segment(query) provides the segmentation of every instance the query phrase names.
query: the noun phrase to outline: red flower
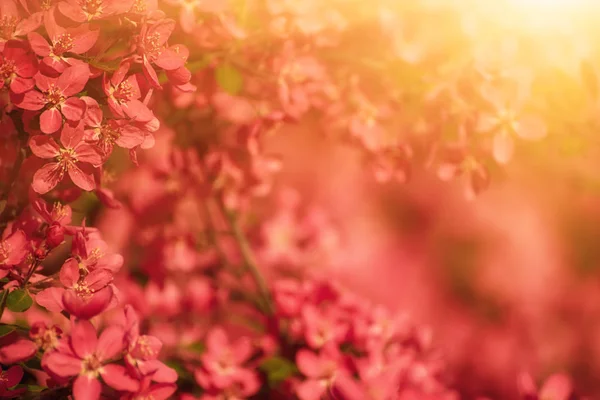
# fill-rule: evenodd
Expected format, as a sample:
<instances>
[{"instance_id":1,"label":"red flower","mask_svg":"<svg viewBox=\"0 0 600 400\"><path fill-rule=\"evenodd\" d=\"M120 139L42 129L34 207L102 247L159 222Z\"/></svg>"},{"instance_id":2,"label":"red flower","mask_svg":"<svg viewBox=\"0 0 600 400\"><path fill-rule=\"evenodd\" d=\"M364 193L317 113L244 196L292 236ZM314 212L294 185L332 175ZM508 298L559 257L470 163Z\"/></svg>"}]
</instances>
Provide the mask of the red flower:
<instances>
[{"instance_id":1,"label":"red flower","mask_svg":"<svg viewBox=\"0 0 600 400\"><path fill-rule=\"evenodd\" d=\"M16 2L13 0L2 0L0 3L0 51L6 41L17 38L19 36L25 35L30 32L37 29L41 25L42 19L42 15L37 13L33 14L27 18L23 19L19 12Z\"/></svg>"},{"instance_id":2,"label":"red flower","mask_svg":"<svg viewBox=\"0 0 600 400\"><path fill-rule=\"evenodd\" d=\"M320 400L332 383L336 372L339 368L338 363L332 355L322 353L318 355L306 349L300 349L296 355L296 363L299 369L307 378L296 387L296 393L301 400Z\"/></svg>"},{"instance_id":3,"label":"red flower","mask_svg":"<svg viewBox=\"0 0 600 400\"><path fill-rule=\"evenodd\" d=\"M19 384L23 376L23 369L19 366L15 365L4 371L0 371L0 397L5 397L7 398L14 397L19 394L25 390L24 388L20 389L14 387Z\"/></svg>"},{"instance_id":4,"label":"red flower","mask_svg":"<svg viewBox=\"0 0 600 400\"><path fill-rule=\"evenodd\" d=\"M109 251L108 244L103 240L97 231L87 232L77 232L73 240L72 253L78 262L79 268L87 272L93 271L97 269L105 269L115 273L123 266L123 256Z\"/></svg>"},{"instance_id":5,"label":"red flower","mask_svg":"<svg viewBox=\"0 0 600 400\"><path fill-rule=\"evenodd\" d=\"M7 269L19 264L23 261L28 253L28 243L27 238L23 231L18 230L13 233L3 240L0 240L0 268Z\"/></svg>"},{"instance_id":6,"label":"red flower","mask_svg":"<svg viewBox=\"0 0 600 400\"><path fill-rule=\"evenodd\" d=\"M527 374L523 374L519 376L518 385L521 396L526 399L562 400L566 400L570 399L573 392L573 385L570 378L563 374L554 374L548 378L539 390L537 388L531 376Z\"/></svg>"},{"instance_id":7,"label":"red flower","mask_svg":"<svg viewBox=\"0 0 600 400\"><path fill-rule=\"evenodd\" d=\"M89 191L93 190L95 186L93 175L89 170L89 164L96 166L102 164L102 158L95 148L83 141L83 130L65 125L61 133L62 149L52 137L40 135L35 136L30 139L29 145L34 155L44 159L55 159L56 161L45 164L34 174L32 186L35 191L41 194L47 193L63 180L66 171L74 184L82 189Z\"/></svg>"},{"instance_id":8,"label":"red flower","mask_svg":"<svg viewBox=\"0 0 600 400\"><path fill-rule=\"evenodd\" d=\"M79 55L88 51L93 47L97 40L99 35L99 31L90 30L86 25L81 25L76 28L65 29L59 26L53 21L46 21L46 29L50 38L51 45L43 36L35 32L31 32L27 36L33 50L38 56L43 57L42 62L48 69L47 73L61 73L68 67L75 64L80 65L84 65L84 63L67 57L66 55L70 53Z\"/></svg>"},{"instance_id":9,"label":"red flower","mask_svg":"<svg viewBox=\"0 0 600 400\"><path fill-rule=\"evenodd\" d=\"M184 66L187 56L187 49L179 45L168 48L165 44L175 28L175 21L168 19L164 19L152 25L146 24L142 26L137 45L137 52L143 66L144 75L154 87L161 87L157 74L152 65L152 63L167 71L175 71Z\"/></svg>"},{"instance_id":10,"label":"red flower","mask_svg":"<svg viewBox=\"0 0 600 400\"><path fill-rule=\"evenodd\" d=\"M14 330L13 332L1 337L0 338L0 364L8 365L17 363L28 360L34 356L37 350L37 346L31 341L21 337Z\"/></svg>"},{"instance_id":11,"label":"red flower","mask_svg":"<svg viewBox=\"0 0 600 400\"><path fill-rule=\"evenodd\" d=\"M60 271L60 281L66 288L54 287L48 288L37 294L36 299L37 303L51 311L56 312L67 311L72 315L82 319L89 319L103 312L110 304L114 293L112 287L109 285L113 278L111 271L104 269L97 269L89 273L81 273L78 263L74 258L70 258L65 262Z\"/></svg>"},{"instance_id":12,"label":"red flower","mask_svg":"<svg viewBox=\"0 0 600 400\"><path fill-rule=\"evenodd\" d=\"M10 88L11 92L18 94L26 92L30 90L36 85L32 77L37 73L37 59L22 42L11 40L5 44L4 49L0 55L0 88L5 86Z\"/></svg>"},{"instance_id":13,"label":"red flower","mask_svg":"<svg viewBox=\"0 0 600 400\"><path fill-rule=\"evenodd\" d=\"M58 8L61 13L72 20L81 23L106 18L116 14L121 14L126 12L131 8L134 3L134 0L68 0L58 3Z\"/></svg>"},{"instance_id":14,"label":"red flower","mask_svg":"<svg viewBox=\"0 0 600 400\"><path fill-rule=\"evenodd\" d=\"M37 88L41 91L33 90L27 91L24 95L18 96L12 96L14 103L19 107L26 110L37 111L44 109L40 116L40 128L42 132L48 134L53 133L59 130L63 124L63 115L66 120L76 122L82 119L86 110L86 103L79 98L74 96L83 90L88 81L90 72L89 67L85 64L66 68L63 73L57 78L50 78L38 72L34 77Z\"/></svg>"},{"instance_id":15,"label":"red flower","mask_svg":"<svg viewBox=\"0 0 600 400\"><path fill-rule=\"evenodd\" d=\"M132 149L142 144L146 136L151 134L138 127L133 121L125 120L103 119L102 111L96 100L90 97L85 96L81 98L87 103L87 110L86 115L83 120L85 128L85 140L95 145L102 153L103 157L107 158L112 152L114 145L128 149Z\"/></svg>"},{"instance_id":16,"label":"red flower","mask_svg":"<svg viewBox=\"0 0 600 400\"><path fill-rule=\"evenodd\" d=\"M140 335L139 328L139 320L137 314L130 305L127 305L124 310L126 326L126 333L125 340L127 344L127 352L125 358L126 365L131 374L140 378L149 385L151 381L157 382L161 384L173 384L177 379L177 372L157 359L159 353L162 347L162 343L158 338L148 335ZM147 387L143 390L153 390Z\"/></svg>"},{"instance_id":17,"label":"red flower","mask_svg":"<svg viewBox=\"0 0 600 400\"><path fill-rule=\"evenodd\" d=\"M104 91L108 98L107 100L109 107L115 116L122 118L130 118L136 121L147 122L154 118L153 114L144 103L140 102L141 92L137 80L136 75L131 75L125 79L125 77L130 67L130 63L123 63L110 79L105 75L103 82Z\"/></svg>"},{"instance_id":18,"label":"red flower","mask_svg":"<svg viewBox=\"0 0 600 400\"><path fill-rule=\"evenodd\" d=\"M90 399L99 399L102 387L98 379L100 376L105 384L118 391L137 391L140 383L130 377L123 366L107 363L124 350L124 330L118 326L110 326L104 330L98 339L94 326L88 321L80 321L73 325L71 335L52 352L46 354L42 362L43 367L51 373L61 378L76 377L73 386L73 395L75 400Z\"/></svg>"},{"instance_id":19,"label":"red flower","mask_svg":"<svg viewBox=\"0 0 600 400\"><path fill-rule=\"evenodd\" d=\"M492 112L482 114L479 118L477 129L480 133L493 133L493 139L492 152L495 160L501 164L505 164L509 162L512 157L514 150L514 135L525 140L535 141L544 138L547 134L547 128L543 119L535 115L526 113L523 111L525 99L520 96L509 97L510 100L495 91L487 91L487 96L494 108ZM514 103L509 105L510 101Z\"/></svg>"},{"instance_id":20,"label":"red flower","mask_svg":"<svg viewBox=\"0 0 600 400\"><path fill-rule=\"evenodd\" d=\"M201 386L211 392L217 392L225 390L238 392L240 396L247 397L257 392L260 385L258 377L255 372L243 366L250 358L253 353L253 348L250 341L247 337L243 337L232 343L229 342L225 332L222 328L217 327L212 329L208 334L206 340L207 351L201 356L202 368L195 371L195 379Z\"/></svg>"}]
</instances>

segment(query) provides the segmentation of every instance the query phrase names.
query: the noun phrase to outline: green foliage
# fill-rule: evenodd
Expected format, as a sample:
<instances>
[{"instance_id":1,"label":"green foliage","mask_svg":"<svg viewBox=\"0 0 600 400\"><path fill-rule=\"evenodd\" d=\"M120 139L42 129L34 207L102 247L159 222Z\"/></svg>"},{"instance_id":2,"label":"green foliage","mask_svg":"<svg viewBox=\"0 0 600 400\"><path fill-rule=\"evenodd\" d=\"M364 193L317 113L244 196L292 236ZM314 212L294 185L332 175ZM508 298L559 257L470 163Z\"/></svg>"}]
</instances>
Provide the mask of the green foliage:
<instances>
[{"instance_id":1,"label":"green foliage","mask_svg":"<svg viewBox=\"0 0 600 400\"><path fill-rule=\"evenodd\" d=\"M29 309L33 303L32 299L28 292L24 289L18 289L9 293L6 301L7 307L10 311L17 312L23 312Z\"/></svg>"},{"instance_id":2,"label":"green foliage","mask_svg":"<svg viewBox=\"0 0 600 400\"><path fill-rule=\"evenodd\" d=\"M270 386L276 386L282 382L289 377L294 375L298 373L298 369L294 363L287 359L279 356L273 356L260 364L259 369L265 373Z\"/></svg>"},{"instance_id":3,"label":"green foliage","mask_svg":"<svg viewBox=\"0 0 600 400\"><path fill-rule=\"evenodd\" d=\"M15 331L16 329L16 327L11 325L1 324L0 325L0 337L1 337L5 336Z\"/></svg>"},{"instance_id":4,"label":"green foliage","mask_svg":"<svg viewBox=\"0 0 600 400\"><path fill-rule=\"evenodd\" d=\"M241 74L235 67L230 64L223 64L216 69L215 74L215 78L218 84L223 90L232 95L236 95L240 93L243 87L243 78Z\"/></svg>"}]
</instances>

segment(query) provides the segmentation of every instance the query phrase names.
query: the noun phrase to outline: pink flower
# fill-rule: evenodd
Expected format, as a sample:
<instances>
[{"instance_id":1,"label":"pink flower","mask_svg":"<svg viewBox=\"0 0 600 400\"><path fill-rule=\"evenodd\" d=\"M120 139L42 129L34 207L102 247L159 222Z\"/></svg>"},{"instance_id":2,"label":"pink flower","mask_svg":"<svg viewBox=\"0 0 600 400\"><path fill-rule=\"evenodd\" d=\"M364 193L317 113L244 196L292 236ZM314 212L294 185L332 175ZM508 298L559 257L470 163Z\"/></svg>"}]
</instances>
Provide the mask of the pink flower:
<instances>
[{"instance_id":1,"label":"pink flower","mask_svg":"<svg viewBox=\"0 0 600 400\"><path fill-rule=\"evenodd\" d=\"M33 77L37 72L37 60L28 47L22 42L11 40L5 44L4 49L0 55L0 88L5 87L9 87L12 93L19 94L32 90L35 85Z\"/></svg>"},{"instance_id":2,"label":"pink flower","mask_svg":"<svg viewBox=\"0 0 600 400\"><path fill-rule=\"evenodd\" d=\"M486 91L486 96L493 106L493 112L482 114L479 119L477 130L483 133L492 133L493 137L492 152L495 160L501 164L506 164L511 159L514 152L514 136L527 140L535 141L544 138L547 134L547 128L543 119L535 115L526 113L522 111L525 98L517 96L508 100L497 91ZM516 106L512 105L508 106L509 102L517 102Z\"/></svg>"},{"instance_id":3,"label":"pink flower","mask_svg":"<svg viewBox=\"0 0 600 400\"><path fill-rule=\"evenodd\" d=\"M138 57L140 57L144 74L153 87L161 87L157 74L152 65L152 63L167 71L175 71L184 66L187 56L187 49L180 45L177 45L169 48L165 46L175 27L175 21L170 19L164 19L151 25L144 24L138 37L137 48Z\"/></svg>"},{"instance_id":4,"label":"pink flower","mask_svg":"<svg viewBox=\"0 0 600 400\"><path fill-rule=\"evenodd\" d=\"M131 75L125 79L130 66L130 63L123 63L110 79L105 74L103 82L104 91L108 98L107 100L110 109L114 115L120 118L130 118L136 121L146 122L152 120L154 116L147 106L139 100L141 97L141 92L138 84L136 75Z\"/></svg>"},{"instance_id":5,"label":"pink flower","mask_svg":"<svg viewBox=\"0 0 600 400\"><path fill-rule=\"evenodd\" d=\"M19 96L12 95L13 102L19 107L26 110L35 111L43 110L40 116L40 128L43 133L50 134L59 130L63 124L63 117L69 122L79 122L83 117L86 110L86 103L75 95L82 91L88 82L90 71L86 63L67 68L58 78L52 78L38 72L34 77L38 90L30 90Z\"/></svg>"},{"instance_id":6,"label":"pink flower","mask_svg":"<svg viewBox=\"0 0 600 400\"><path fill-rule=\"evenodd\" d=\"M170 383L157 383L153 384L150 379L142 379L140 389L134 393L127 393L121 397L121 400L144 400L148 399L157 400L165 400L170 399L173 394L177 389L177 385Z\"/></svg>"},{"instance_id":7,"label":"pink flower","mask_svg":"<svg viewBox=\"0 0 600 400\"><path fill-rule=\"evenodd\" d=\"M0 397L14 397L26 390L24 388L18 389L19 388L9 389L14 387L19 384L23 376L23 369L19 366L15 365L3 371L0 368Z\"/></svg>"},{"instance_id":8,"label":"pink flower","mask_svg":"<svg viewBox=\"0 0 600 400\"><path fill-rule=\"evenodd\" d=\"M249 338L245 337L240 338L231 344L228 339L224 330L219 327L215 327L209 332L206 339L206 352L201 356L202 368L195 370L195 378L199 385L211 392L230 391L235 391L239 396L246 397L256 393L260 386L259 379L255 372L243 366L250 358L254 351Z\"/></svg>"},{"instance_id":9,"label":"pink flower","mask_svg":"<svg viewBox=\"0 0 600 400\"><path fill-rule=\"evenodd\" d=\"M41 25L42 19L42 15L38 13L35 13L26 18L23 18L17 7L17 3L13 0L4 0L0 2L0 51L5 43L5 42L27 34L32 31L37 29Z\"/></svg>"},{"instance_id":10,"label":"pink flower","mask_svg":"<svg viewBox=\"0 0 600 400\"><path fill-rule=\"evenodd\" d=\"M58 312L65 310L75 317L83 319L89 319L99 314L109 306L115 292L109 284L113 279L112 274L109 270L103 269L97 269L89 273L81 272L78 263L74 258L70 258L65 262L60 271L60 281L66 288L54 287L48 288L37 294L36 299L37 303L51 311Z\"/></svg>"},{"instance_id":11,"label":"pink flower","mask_svg":"<svg viewBox=\"0 0 600 400\"><path fill-rule=\"evenodd\" d=\"M296 363L300 372L308 377L296 387L296 392L300 400L320 400L333 382L336 372L340 367L333 354L327 354L323 352L320 354L316 354L309 350L305 349L300 349L296 355Z\"/></svg>"},{"instance_id":12,"label":"pink flower","mask_svg":"<svg viewBox=\"0 0 600 400\"><path fill-rule=\"evenodd\" d=\"M159 339L153 336L145 335L140 335L139 328L139 319L137 314L131 305L126 305L124 309L125 323L125 330L126 354L125 358L126 364L130 370L134 375L151 376L152 380L164 383L173 383L177 378L175 371L167 367L156 359L162 347L162 344Z\"/></svg>"},{"instance_id":13,"label":"pink flower","mask_svg":"<svg viewBox=\"0 0 600 400\"><path fill-rule=\"evenodd\" d=\"M73 395L75 400L94 400L100 398L102 387L99 378L101 377L105 384L118 391L125 391L136 392L139 387L139 382L128 375L124 366L109 363L124 350L124 332L122 328L114 325L107 328L97 337L95 327L88 321L80 321L73 324L70 336L61 342L55 351L45 354L41 364L45 370L61 378L76 377L73 386Z\"/></svg>"},{"instance_id":14,"label":"pink flower","mask_svg":"<svg viewBox=\"0 0 600 400\"><path fill-rule=\"evenodd\" d=\"M337 344L342 340L347 329L336 320L337 316L334 310L323 312L319 310L314 306L310 305L305 305L302 311L302 318L305 328L304 337L308 345L314 349L319 349L326 345Z\"/></svg>"},{"instance_id":15,"label":"pink flower","mask_svg":"<svg viewBox=\"0 0 600 400\"><path fill-rule=\"evenodd\" d=\"M29 334L30 338L34 341L39 350L43 352L55 349L59 343L59 338L62 334L62 330L58 326L54 325L49 327L43 322L36 322L31 325Z\"/></svg>"},{"instance_id":16,"label":"pink flower","mask_svg":"<svg viewBox=\"0 0 600 400\"><path fill-rule=\"evenodd\" d=\"M101 109L96 100L90 97L85 96L80 99L85 100L87 107L87 111L83 121L85 128L85 140L93 144L101 151L104 158L108 158L112 152L114 145L127 149L132 149L141 145L144 141L146 136L151 134L147 131L141 128L133 121L123 119L119 120L112 119L104 120Z\"/></svg>"},{"instance_id":17,"label":"pink flower","mask_svg":"<svg viewBox=\"0 0 600 400\"><path fill-rule=\"evenodd\" d=\"M110 251L106 242L101 237L97 231L87 232L77 232L73 240L72 254L78 261L79 268L87 272L93 271L97 269L104 269L116 273L122 266L124 261L122 255L114 253Z\"/></svg>"},{"instance_id":18,"label":"pink flower","mask_svg":"<svg viewBox=\"0 0 600 400\"><path fill-rule=\"evenodd\" d=\"M37 347L34 342L21 337L19 335L15 330L13 332L4 336L0 337L0 364L9 365L25 361L33 357L37 351Z\"/></svg>"},{"instance_id":19,"label":"pink flower","mask_svg":"<svg viewBox=\"0 0 600 400\"><path fill-rule=\"evenodd\" d=\"M80 55L88 51L93 47L97 40L100 32L96 30L90 30L86 24L73 28L66 29L57 25L53 18L47 18L45 22L46 29L50 38L50 43L41 35L35 32L31 32L27 36L33 50L38 56L43 57L42 62L46 68L45 72L52 74L62 73L71 65L88 65L67 57L69 53Z\"/></svg>"},{"instance_id":20,"label":"pink flower","mask_svg":"<svg viewBox=\"0 0 600 400\"><path fill-rule=\"evenodd\" d=\"M21 263L25 258L29 252L27 238L24 232L20 230L17 230L4 239L0 241L0 269L8 269Z\"/></svg>"},{"instance_id":21,"label":"pink flower","mask_svg":"<svg viewBox=\"0 0 600 400\"><path fill-rule=\"evenodd\" d=\"M527 374L520 374L518 381L518 386L520 394L524 399L557 400L568 400L573 392L573 386L570 378L563 374L555 374L547 378L547 379L540 389L538 390L531 376Z\"/></svg>"},{"instance_id":22,"label":"pink flower","mask_svg":"<svg viewBox=\"0 0 600 400\"><path fill-rule=\"evenodd\" d=\"M65 173L69 175L70 179L81 189L89 191L94 189L95 183L90 165L95 166L102 164L102 158L94 147L83 141L83 130L65 125L61 133L60 140L63 145L62 149L52 137L40 135L31 138L29 144L34 155L44 159L55 159L56 161L45 164L34 174L32 186L35 191L41 194L45 194L63 180Z\"/></svg>"},{"instance_id":23,"label":"pink flower","mask_svg":"<svg viewBox=\"0 0 600 400\"><path fill-rule=\"evenodd\" d=\"M58 3L58 8L61 13L72 20L81 23L106 18L116 14L121 14L126 12L131 8L134 3L134 0L68 0Z\"/></svg>"}]
</instances>

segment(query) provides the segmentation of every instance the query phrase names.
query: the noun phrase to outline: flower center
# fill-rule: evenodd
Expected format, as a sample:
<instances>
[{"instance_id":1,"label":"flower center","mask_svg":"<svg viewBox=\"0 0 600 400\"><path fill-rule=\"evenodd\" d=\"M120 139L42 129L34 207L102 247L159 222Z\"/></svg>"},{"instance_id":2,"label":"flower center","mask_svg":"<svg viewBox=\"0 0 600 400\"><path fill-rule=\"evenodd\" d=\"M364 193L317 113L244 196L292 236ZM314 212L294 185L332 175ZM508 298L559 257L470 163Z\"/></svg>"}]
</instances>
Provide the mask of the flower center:
<instances>
[{"instance_id":1,"label":"flower center","mask_svg":"<svg viewBox=\"0 0 600 400\"><path fill-rule=\"evenodd\" d=\"M48 104L50 108L55 108L64 102L65 98L63 95L61 90L53 85L51 85L47 92L45 94L45 99L47 106Z\"/></svg>"},{"instance_id":2,"label":"flower center","mask_svg":"<svg viewBox=\"0 0 600 400\"><path fill-rule=\"evenodd\" d=\"M87 15L87 19L90 20L94 18L94 17L98 17L102 15L103 7L103 0L83 0L81 3L81 7L84 13Z\"/></svg>"},{"instance_id":3,"label":"flower center","mask_svg":"<svg viewBox=\"0 0 600 400\"><path fill-rule=\"evenodd\" d=\"M139 336L136 342L136 350L140 352L145 358L154 357L157 355L156 353L150 345L150 343L146 336Z\"/></svg>"},{"instance_id":4,"label":"flower center","mask_svg":"<svg viewBox=\"0 0 600 400\"><path fill-rule=\"evenodd\" d=\"M55 327L44 329L44 330L33 337L34 341L38 347L44 350L44 351L49 350L56 348L58 341L58 334Z\"/></svg>"},{"instance_id":5,"label":"flower center","mask_svg":"<svg viewBox=\"0 0 600 400\"><path fill-rule=\"evenodd\" d=\"M144 52L150 60L156 59L160 55L161 51L161 46L160 42L161 34L158 32L154 32L151 34L145 36L143 41L142 48Z\"/></svg>"},{"instance_id":6,"label":"flower center","mask_svg":"<svg viewBox=\"0 0 600 400\"><path fill-rule=\"evenodd\" d=\"M60 57L66 52L70 51L73 46L73 39L69 33L62 33L56 37L53 47L53 55Z\"/></svg>"},{"instance_id":7,"label":"flower center","mask_svg":"<svg viewBox=\"0 0 600 400\"><path fill-rule=\"evenodd\" d=\"M132 8L132 12L141 14L146 12L147 8L147 0L135 0L134 4Z\"/></svg>"},{"instance_id":8,"label":"flower center","mask_svg":"<svg viewBox=\"0 0 600 400\"><path fill-rule=\"evenodd\" d=\"M102 363L100 362L95 354L91 354L87 356L82 360L82 366L81 375L87 375L93 377L97 377L99 374L99 370L102 366Z\"/></svg>"},{"instance_id":9,"label":"flower center","mask_svg":"<svg viewBox=\"0 0 600 400\"><path fill-rule=\"evenodd\" d=\"M97 263L100 258L104 255L100 249L101 248L94 248L94 249L90 251L87 259L88 263Z\"/></svg>"},{"instance_id":10,"label":"flower center","mask_svg":"<svg viewBox=\"0 0 600 400\"><path fill-rule=\"evenodd\" d=\"M0 79L6 81L10 79L14 76L16 70L14 61L12 60L7 60L5 59L1 65L0 63Z\"/></svg>"},{"instance_id":11,"label":"flower center","mask_svg":"<svg viewBox=\"0 0 600 400\"><path fill-rule=\"evenodd\" d=\"M9 40L13 35L16 26L18 21L17 17L11 16L5 16L0 19L0 39Z\"/></svg>"},{"instance_id":12,"label":"flower center","mask_svg":"<svg viewBox=\"0 0 600 400\"><path fill-rule=\"evenodd\" d=\"M57 158L60 165L63 171L67 170L74 164L78 161L76 153L74 149L70 148L61 149L59 154Z\"/></svg>"},{"instance_id":13,"label":"flower center","mask_svg":"<svg viewBox=\"0 0 600 400\"><path fill-rule=\"evenodd\" d=\"M50 9L54 3L54 0L42 0L40 3L40 8L44 11L46 11Z\"/></svg>"},{"instance_id":14,"label":"flower center","mask_svg":"<svg viewBox=\"0 0 600 400\"><path fill-rule=\"evenodd\" d=\"M73 285L73 289L76 293L78 297L80 297L85 300L91 297L93 293L93 292L83 280L79 281Z\"/></svg>"},{"instance_id":15,"label":"flower center","mask_svg":"<svg viewBox=\"0 0 600 400\"><path fill-rule=\"evenodd\" d=\"M96 144L105 155L110 154L114 145L116 141L121 135L119 129L115 129L111 124L104 124L99 128L94 129L95 135ZM120 103L122 101L116 100Z\"/></svg>"},{"instance_id":16,"label":"flower center","mask_svg":"<svg viewBox=\"0 0 600 400\"><path fill-rule=\"evenodd\" d=\"M113 96L118 103L121 104L128 102L134 95L133 86L127 81L122 81L117 87L113 94Z\"/></svg>"},{"instance_id":17,"label":"flower center","mask_svg":"<svg viewBox=\"0 0 600 400\"><path fill-rule=\"evenodd\" d=\"M1 241L0 244L0 263L2 263L8 258L11 248L10 244L5 241Z\"/></svg>"},{"instance_id":18,"label":"flower center","mask_svg":"<svg viewBox=\"0 0 600 400\"><path fill-rule=\"evenodd\" d=\"M55 202L53 206L52 215L53 220L58 220L66 216L67 214L67 207L66 207L62 204L58 202Z\"/></svg>"}]
</instances>

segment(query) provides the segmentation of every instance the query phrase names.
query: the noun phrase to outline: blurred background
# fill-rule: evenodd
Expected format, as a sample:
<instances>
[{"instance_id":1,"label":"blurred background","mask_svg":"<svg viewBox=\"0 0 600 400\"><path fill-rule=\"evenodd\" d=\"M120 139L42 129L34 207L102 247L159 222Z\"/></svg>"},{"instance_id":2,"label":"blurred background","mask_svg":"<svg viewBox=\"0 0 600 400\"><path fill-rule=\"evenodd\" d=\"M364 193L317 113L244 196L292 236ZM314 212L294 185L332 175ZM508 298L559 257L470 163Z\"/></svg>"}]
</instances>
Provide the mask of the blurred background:
<instances>
[{"instance_id":1,"label":"blurred background","mask_svg":"<svg viewBox=\"0 0 600 400\"><path fill-rule=\"evenodd\" d=\"M465 1L439 0L389 1L381 1L375 10L360 1L336 2L354 11L346 36L354 58L339 61L359 70L363 62L388 57L389 48L401 62L390 69L363 70L361 86L375 107L381 107L396 122L381 131L369 128L354 134L365 147L377 147L398 135L418 142L449 134L450 140L461 140L462 117L450 118L451 122L434 120L428 113L429 99L453 116L478 105L479 97L469 95L469 84L480 69L510 75L518 93L525 88L529 108L544 119L549 134L538 142L518 141L509 164L488 161L491 186L474 199L465 198L463 179L441 182L435 169L416 149L416 162L406 183L376 181L370 168L364 167L362 150L322 139L330 134L328 125L308 113L266 140L266 152L279 155L284 169L276 177L273 199L280 207L266 208L253 238L260 258L266 265L277 257L292 258L316 274L343 281L352 290L430 327L436 347L445 355L452 380L465 399L487 396L500 400L516 397L516 375L527 370L540 380L556 372L570 373L581 392L600 399L600 162L600 108L596 72L600 64L597 21L600 14L600 2L583 0L557 1L545 0ZM118 219L106 217L108 238L116 243L128 234L126 228L111 223ZM297 250L296 231L312 232L310 246ZM401 94L388 104L389 86L372 84L373 80L392 82ZM220 116L231 121L244 120L242 103L231 103L241 114ZM380 36L370 37L373 24L381 26ZM480 146L489 157L489 141L481 140ZM511 91L508 102L517 102L518 95ZM435 95L445 91L450 86L451 96Z\"/></svg>"}]
</instances>

